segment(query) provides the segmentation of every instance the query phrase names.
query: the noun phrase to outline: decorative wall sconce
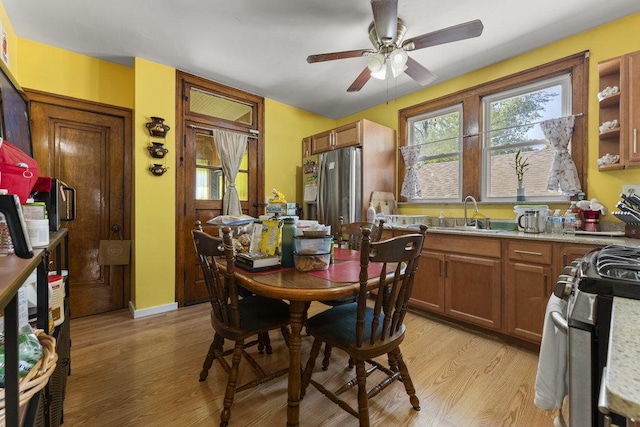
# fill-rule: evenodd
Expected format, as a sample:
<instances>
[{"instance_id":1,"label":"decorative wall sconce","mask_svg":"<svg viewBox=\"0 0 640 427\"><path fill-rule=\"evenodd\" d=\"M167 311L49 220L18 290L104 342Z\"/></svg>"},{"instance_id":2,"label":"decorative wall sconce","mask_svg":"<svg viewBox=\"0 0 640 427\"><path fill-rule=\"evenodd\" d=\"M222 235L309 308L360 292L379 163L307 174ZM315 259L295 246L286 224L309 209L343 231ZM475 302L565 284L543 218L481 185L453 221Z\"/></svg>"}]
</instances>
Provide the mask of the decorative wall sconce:
<instances>
[{"instance_id":1,"label":"decorative wall sconce","mask_svg":"<svg viewBox=\"0 0 640 427\"><path fill-rule=\"evenodd\" d=\"M168 169L168 167L165 167L161 164L153 164L153 166L149 167L149 170L153 175L158 176L162 176Z\"/></svg>"},{"instance_id":2,"label":"decorative wall sconce","mask_svg":"<svg viewBox=\"0 0 640 427\"><path fill-rule=\"evenodd\" d=\"M152 142L150 146L147 147L148 150L152 158L164 158L167 153L168 153L168 149L164 147L164 144L160 142Z\"/></svg>"},{"instance_id":3,"label":"decorative wall sconce","mask_svg":"<svg viewBox=\"0 0 640 427\"><path fill-rule=\"evenodd\" d=\"M146 123L146 127L147 127L151 136L164 138L170 129L169 125L164 124L164 119L159 117L151 117L152 122Z\"/></svg>"}]
</instances>

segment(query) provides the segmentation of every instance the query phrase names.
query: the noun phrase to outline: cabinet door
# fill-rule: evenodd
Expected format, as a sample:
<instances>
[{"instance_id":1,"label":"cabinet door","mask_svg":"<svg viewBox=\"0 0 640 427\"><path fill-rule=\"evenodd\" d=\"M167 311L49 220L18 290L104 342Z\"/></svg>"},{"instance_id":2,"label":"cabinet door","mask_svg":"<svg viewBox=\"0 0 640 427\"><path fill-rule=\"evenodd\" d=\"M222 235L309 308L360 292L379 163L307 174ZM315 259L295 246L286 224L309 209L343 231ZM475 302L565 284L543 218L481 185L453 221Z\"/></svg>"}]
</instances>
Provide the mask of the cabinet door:
<instances>
[{"instance_id":1,"label":"cabinet door","mask_svg":"<svg viewBox=\"0 0 640 427\"><path fill-rule=\"evenodd\" d=\"M446 256L445 263L445 312L450 316L492 329L500 329L501 325L501 260L482 257L469 256L451 254Z\"/></svg>"},{"instance_id":2,"label":"cabinet door","mask_svg":"<svg viewBox=\"0 0 640 427\"><path fill-rule=\"evenodd\" d=\"M629 106L627 110L628 114L629 126L626 128L628 133L625 137L629 144L629 149L628 153L629 163L635 166L640 165L640 143L638 134L640 131L640 51L627 55L628 78L626 80L628 87L628 98Z\"/></svg>"},{"instance_id":3,"label":"cabinet door","mask_svg":"<svg viewBox=\"0 0 640 427\"><path fill-rule=\"evenodd\" d=\"M594 245L563 245L559 247L559 252L558 262L555 266L556 270L554 274L557 277L562 271L565 266L570 265L574 261L579 258L583 257L585 254L598 247Z\"/></svg>"},{"instance_id":4,"label":"cabinet door","mask_svg":"<svg viewBox=\"0 0 640 427\"><path fill-rule=\"evenodd\" d=\"M509 262L507 266L505 289L506 311L506 324L507 333L537 343L541 341L544 318L546 310L546 305L550 295L551 283L553 279L550 266L515 262Z\"/></svg>"},{"instance_id":5,"label":"cabinet door","mask_svg":"<svg viewBox=\"0 0 640 427\"><path fill-rule=\"evenodd\" d=\"M336 129L334 135L334 148L342 148L348 146L359 145L361 141L360 134L360 122L349 124Z\"/></svg>"},{"instance_id":6,"label":"cabinet door","mask_svg":"<svg viewBox=\"0 0 640 427\"><path fill-rule=\"evenodd\" d=\"M328 131L312 136L311 139L311 146L312 154L315 154L328 151L332 149L333 131Z\"/></svg>"},{"instance_id":7,"label":"cabinet door","mask_svg":"<svg viewBox=\"0 0 640 427\"><path fill-rule=\"evenodd\" d=\"M303 158L308 157L311 155L312 151L312 144L311 137L306 137L308 138L303 138L302 143L302 156Z\"/></svg>"},{"instance_id":8,"label":"cabinet door","mask_svg":"<svg viewBox=\"0 0 640 427\"><path fill-rule=\"evenodd\" d=\"M413 289L410 304L415 307L434 312L444 313L444 266L445 258L444 254L436 252L429 252L423 251L420 257L418 269L414 281Z\"/></svg>"}]
</instances>

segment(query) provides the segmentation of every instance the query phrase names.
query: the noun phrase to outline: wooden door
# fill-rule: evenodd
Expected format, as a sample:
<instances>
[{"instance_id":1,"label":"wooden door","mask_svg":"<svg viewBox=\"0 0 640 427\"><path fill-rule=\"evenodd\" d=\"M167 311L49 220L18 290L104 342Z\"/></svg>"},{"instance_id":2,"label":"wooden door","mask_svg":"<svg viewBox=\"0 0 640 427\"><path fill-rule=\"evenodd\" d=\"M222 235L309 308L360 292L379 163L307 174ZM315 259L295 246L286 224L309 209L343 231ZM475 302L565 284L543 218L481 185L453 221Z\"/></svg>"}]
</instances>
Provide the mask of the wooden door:
<instances>
[{"instance_id":1,"label":"wooden door","mask_svg":"<svg viewBox=\"0 0 640 427\"><path fill-rule=\"evenodd\" d=\"M121 227L125 239L130 238L130 172L127 167L131 143L131 111L36 93L28 93L31 100L31 114L34 155L44 176L57 177L76 190L76 221L64 223L70 234L70 286L70 307L72 317L80 317L125 308L129 297L129 266L101 266L96 263L100 239L108 239L112 226L117 225Z\"/></svg>"},{"instance_id":2,"label":"wooden door","mask_svg":"<svg viewBox=\"0 0 640 427\"><path fill-rule=\"evenodd\" d=\"M218 235L217 226L207 225L207 221L223 214L223 198L226 182L213 137L213 129L248 135L247 148L235 183L241 203L242 213L256 218L264 212L264 144L262 133L264 118L264 99L256 96L184 73L178 72L177 87L179 102L176 124L177 131L182 137L182 143L175 148L178 159L176 181L176 254L176 298L180 306L198 303L207 300L206 287L201 283L201 273L198 265L191 234L195 221L199 219L205 232Z\"/></svg>"}]
</instances>

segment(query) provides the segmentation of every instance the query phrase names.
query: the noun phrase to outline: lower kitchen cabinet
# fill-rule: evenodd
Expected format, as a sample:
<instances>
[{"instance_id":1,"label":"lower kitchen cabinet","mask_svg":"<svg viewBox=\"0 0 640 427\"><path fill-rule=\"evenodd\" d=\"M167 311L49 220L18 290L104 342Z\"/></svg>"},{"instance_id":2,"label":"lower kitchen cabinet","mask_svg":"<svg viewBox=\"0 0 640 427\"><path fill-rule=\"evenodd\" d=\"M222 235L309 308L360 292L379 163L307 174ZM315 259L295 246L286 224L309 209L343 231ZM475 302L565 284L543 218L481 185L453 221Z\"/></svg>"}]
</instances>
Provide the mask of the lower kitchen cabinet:
<instances>
[{"instance_id":1,"label":"lower kitchen cabinet","mask_svg":"<svg viewBox=\"0 0 640 427\"><path fill-rule=\"evenodd\" d=\"M535 243L523 241L509 241L507 245L508 260L506 264L505 285L505 298L506 330L508 334L534 342L540 342L541 338L546 305L555 282L552 267L553 244L549 243Z\"/></svg>"},{"instance_id":2,"label":"lower kitchen cabinet","mask_svg":"<svg viewBox=\"0 0 640 427\"><path fill-rule=\"evenodd\" d=\"M458 236L449 236L441 234L433 234L427 236L417 273L414 282L411 304L415 307L438 313L491 329L499 330L501 326L501 301L502 297L501 268L501 243L499 239Z\"/></svg>"},{"instance_id":3,"label":"lower kitchen cabinet","mask_svg":"<svg viewBox=\"0 0 640 427\"><path fill-rule=\"evenodd\" d=\"M427 233L414 283L410 305L414 308L438 314L448 318L483 327L531 343L540 344L546 307L557 278L565 266L598 246L587 244L493 237L464 236L440 233ZM388 237L399 234L395 231L390 234L385 231Z\"/></svg>"},{"instance_id":4,"label":"lower kitchen cabinet","mask_svg":"<svg viewBox=\"0 0 640 427\"><path fill-rule=\"evenodd\" d=\"M441 313L445 313L444 272L445 255L442 253L423 251L420 257L417 273L414 279L414 286L410 303L414 307L430 311Z\"/></svg>"}]
</instances>

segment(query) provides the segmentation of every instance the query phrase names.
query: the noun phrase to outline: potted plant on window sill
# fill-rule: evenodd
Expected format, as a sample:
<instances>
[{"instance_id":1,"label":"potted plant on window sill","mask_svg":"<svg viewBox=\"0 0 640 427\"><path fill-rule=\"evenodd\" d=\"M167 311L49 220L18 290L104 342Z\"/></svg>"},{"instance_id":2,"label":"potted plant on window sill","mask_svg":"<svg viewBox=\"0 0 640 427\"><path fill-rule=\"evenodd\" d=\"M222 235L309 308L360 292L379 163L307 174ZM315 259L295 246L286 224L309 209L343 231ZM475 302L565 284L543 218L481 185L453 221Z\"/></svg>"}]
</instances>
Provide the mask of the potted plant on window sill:
<instances>
[{"instance_id":1,"label":"potted plant on window sill","mask_svg":"<svg viewBox=\"0 0 640 427\"><path fill-rule=\"evenodd\" d=\"M517 201L525 201L525 189L523 185L524 172L529 168L528 158L524 158L520 150L518 150L515 156L515 162L514 167L516 172L518 184L517 191Z\"/></svg>"}]
</instances>

